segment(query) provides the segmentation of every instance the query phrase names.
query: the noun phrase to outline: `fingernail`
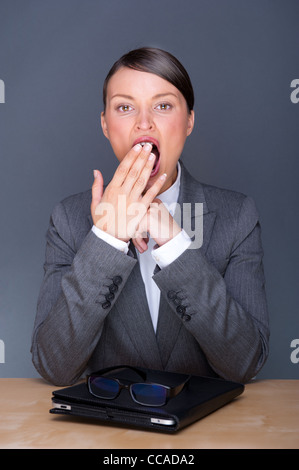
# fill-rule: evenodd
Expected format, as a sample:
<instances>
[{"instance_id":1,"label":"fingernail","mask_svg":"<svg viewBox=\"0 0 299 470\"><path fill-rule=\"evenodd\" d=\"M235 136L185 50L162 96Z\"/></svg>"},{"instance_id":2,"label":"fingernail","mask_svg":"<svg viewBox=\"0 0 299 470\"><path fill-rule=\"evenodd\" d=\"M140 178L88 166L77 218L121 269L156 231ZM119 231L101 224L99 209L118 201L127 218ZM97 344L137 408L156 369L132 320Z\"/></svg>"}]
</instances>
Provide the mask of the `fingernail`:
<instances>
[{"instance_id":1,"label":"fingernail","mask_svg":"<svg viewBox=\"0 0 299 470\"><path fill-rule=\"evenodd\" d=\"M141 144L137 144L132 148L136 151L140 151L142 147Z\"/></svg>"},{"instance_id":2,"label":"fingernail","mask_svg":"<svg viewBox=\"0 0 299 470\"><path fill-rule=\"evenodd\" d=\"M152 149L152 145L150 143L146 143L144 147L145 150L148 151Z\"/></svg>"},{"instance_id":3,"label":"fingernail","mask_svg":"<svg viewBox=\"0 0 299 470\"><path fill-rule=\"evenodd\" d=\"M98 177L97 176L97 172L98 171L94 170L93 171L94 178Z\"/></svg>"},{"instance_id":4,"label":"fingernail","mask_svg":"<svg viewBox=\"0 0 299 470\"><path fill-rule=\"evenodd\" d=\"M155 156L152 152L149 156L148 160L150 161L154 159L155 157Z\"/></svg>"},{"instance_id":5,"label":"fingernail","mask_svg":"<svg viewBox=\"0 0 299 470\"><path fill-rule=\"evenodd\" d=\"M167 175L165 172L164 174L160 176L161 181L162 180L165 180L167 176Z\"/></svg>"}]
</instances>

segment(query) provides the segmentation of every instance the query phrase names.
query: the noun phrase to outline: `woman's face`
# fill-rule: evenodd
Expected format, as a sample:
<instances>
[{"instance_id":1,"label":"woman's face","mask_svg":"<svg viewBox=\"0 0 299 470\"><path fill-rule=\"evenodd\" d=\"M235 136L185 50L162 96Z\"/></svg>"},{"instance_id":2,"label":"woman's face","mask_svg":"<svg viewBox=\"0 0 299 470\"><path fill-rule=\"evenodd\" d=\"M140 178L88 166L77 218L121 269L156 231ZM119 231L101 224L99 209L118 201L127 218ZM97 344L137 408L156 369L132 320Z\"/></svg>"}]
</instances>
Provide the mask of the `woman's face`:
<instances>
[{"instance_id":1,"label":"woman's face","mask_svg":"<svg viewBox=\"0 0 299 470\"><path fill-rule=\"evenodd\" d=\"M104 134L109 140L117 159L121 161L135 144L141 142L150 142L154 143L153 151L156 155L156 162L147 186L148 189L161 174L166 173L167 177L161 192L169 188L175 180L177 175L176 164L182 152L186 138L192 131L194 123L194 112L189 113L186 101L181 92L173 85L155 74L137 71L124 66L112 76L108 83L105 113L102 113L102 126Z\"/></svg>"}]
</instances>

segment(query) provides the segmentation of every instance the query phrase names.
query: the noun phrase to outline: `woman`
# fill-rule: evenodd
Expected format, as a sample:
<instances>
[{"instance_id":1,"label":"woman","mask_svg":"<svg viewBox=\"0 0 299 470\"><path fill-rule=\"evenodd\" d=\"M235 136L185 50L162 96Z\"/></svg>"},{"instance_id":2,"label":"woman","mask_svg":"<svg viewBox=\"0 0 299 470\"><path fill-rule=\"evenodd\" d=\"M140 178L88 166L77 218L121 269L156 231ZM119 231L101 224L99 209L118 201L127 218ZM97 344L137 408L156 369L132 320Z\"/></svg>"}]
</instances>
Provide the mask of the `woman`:
<instances>
[{"instance_id":1,"label":"woman","mask_svg":"<svg viewBox=\"0 0 299 470\"><path fill-rule=\"evenodd\" d=\"M95 169L92 190L64 199L53 211L47 236L45 274L40 293L32 344L33 361L40 374L47 380L57 385L67 385L76 382L83 374L113 365L124 364L208 376L217 376L246 383L259 371L267 358L269 333L258 216L253 201L244 195L199 183L187 171L180 159L186 138L191 134L194 124L193 91L189 76L183 66L172 55L159 49L141 48L124 55L113 66L106 78L103 91L104 109L102 116L102 129L120 163L111 181L105 187L102 173ZM193 229L203 223L203 243L197 246L180 218L175 217L172 208L176 202L181 209L189 202ZM202 206L202 217L196 215L195 204Z\"/></svg>"}]
</instances>

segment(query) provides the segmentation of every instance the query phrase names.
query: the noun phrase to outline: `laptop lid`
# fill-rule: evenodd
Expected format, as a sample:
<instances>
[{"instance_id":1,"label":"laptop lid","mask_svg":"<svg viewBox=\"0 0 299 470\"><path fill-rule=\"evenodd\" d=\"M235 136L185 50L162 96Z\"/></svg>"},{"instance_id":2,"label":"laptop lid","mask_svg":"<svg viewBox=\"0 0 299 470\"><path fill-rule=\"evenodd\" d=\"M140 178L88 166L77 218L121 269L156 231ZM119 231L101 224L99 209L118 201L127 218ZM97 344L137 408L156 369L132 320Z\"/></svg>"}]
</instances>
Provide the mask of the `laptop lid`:
<instances>
[{"instance_id":1,"label":"laptop lid","mask_svg":"<svg viewBox=\"0 0 299 470\"><path fill-rule=\"evenodd\" d=\"M90 393L87 384L83 383L54 391L52 398L53 407L50 409L50 413L90 418L98 420L102 423L114 423L118 425L122 425L165 432L175 432L213 412L231 401L244 391L244 385L234 382L216 378L196 376L190 376L183 390L174 397L169 399L164 406L145 406L134 402L128 390L123 388L115 399L109 400L96 397ZM173 387L185 381L189 377L184 374L138 368L145 373L147 382ZM118 370L109 374L110 377L117 378L121 383L128 384L141 381L134 371L123 366Z\"/></svg>"}]
</instances>

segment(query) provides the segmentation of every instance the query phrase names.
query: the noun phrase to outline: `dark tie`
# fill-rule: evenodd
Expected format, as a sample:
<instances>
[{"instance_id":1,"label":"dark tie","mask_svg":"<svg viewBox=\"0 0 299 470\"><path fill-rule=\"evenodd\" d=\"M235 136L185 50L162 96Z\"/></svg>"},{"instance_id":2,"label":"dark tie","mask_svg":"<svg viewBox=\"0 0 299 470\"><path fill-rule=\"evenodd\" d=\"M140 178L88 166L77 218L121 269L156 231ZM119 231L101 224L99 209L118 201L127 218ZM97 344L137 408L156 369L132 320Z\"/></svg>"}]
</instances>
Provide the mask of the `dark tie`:
<instances>
[{"instance_id":1,"label":"dark tie","mask_svg":"<svg viewBox=\"0 0 299 470\"><path fill-rule=\"evenodd\" d=\"M154 275L160 271L162 269L156 264L154 271L153 270L153 275Z\"/></svg>"}]
</instances>

